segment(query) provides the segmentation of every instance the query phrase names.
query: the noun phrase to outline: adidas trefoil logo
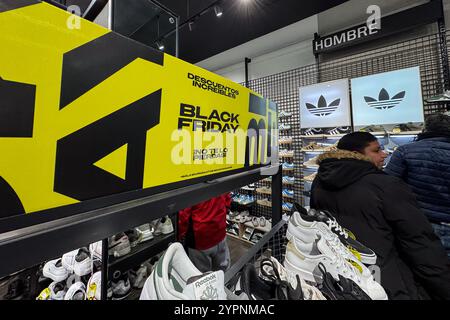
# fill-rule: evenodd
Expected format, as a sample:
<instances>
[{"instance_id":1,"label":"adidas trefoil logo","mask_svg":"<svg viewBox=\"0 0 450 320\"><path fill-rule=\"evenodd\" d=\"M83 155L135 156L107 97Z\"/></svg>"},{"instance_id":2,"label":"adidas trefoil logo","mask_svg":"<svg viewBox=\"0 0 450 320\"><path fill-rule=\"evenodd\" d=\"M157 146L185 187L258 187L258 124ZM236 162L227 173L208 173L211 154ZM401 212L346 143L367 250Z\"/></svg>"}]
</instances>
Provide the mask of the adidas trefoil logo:
<instances>
[{"instance_id":1,"label":"adidas trefoil logo","mask_svg":"<svg viewBox=\"0 0 450 320\"><path fill-rule=\"evenodd\" d=\"M404 100L406 93L405 91L402 91L397 94L391 98L389 94L385 88L382 88L379 94L378 100L374 98L366 96L364 98L367 104L371 107L376 108L374 109L384 110L393 108L398 105Z\"/></svg>"},{"instance_id":2,"label":"adidas trefoil logo","mask_svg":"<svg viewBox=\"0 0 450 320\"><path fill-rule=\"evenodd\" d=\"M340 104L341 99L337 99L332 102L328 105L326 100L324 96L322 95L321 95L318 101L318 102L317 106L313 105L314 104L306 103L306 105L307 109L314 115L320 117L328 116L337 110Z\"/></svg>"},{"instance_id":3,"label":"adidas trefoil logo","mask_svg":"<svg viewBox=\"0 0 450 320\"><path fill-rule=\"evenodd\" d=\"M207 287L206 288L200 298L200 300L218 300L218 290L211 285Z\"/></svg>"}]
</instances>

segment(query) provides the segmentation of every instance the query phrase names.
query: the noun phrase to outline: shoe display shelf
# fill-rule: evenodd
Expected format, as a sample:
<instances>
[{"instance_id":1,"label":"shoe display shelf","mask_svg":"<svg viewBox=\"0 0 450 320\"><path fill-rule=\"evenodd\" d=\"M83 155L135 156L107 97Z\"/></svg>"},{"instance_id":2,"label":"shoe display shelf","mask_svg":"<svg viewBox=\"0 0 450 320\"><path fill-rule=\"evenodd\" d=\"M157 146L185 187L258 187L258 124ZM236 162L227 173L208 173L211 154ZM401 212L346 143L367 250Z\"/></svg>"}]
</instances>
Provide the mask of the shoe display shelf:
<instances>
[{"instance_id":1,"label":"shoe display shelf","mask_svg":"<svg viewBox=\"0 0 450 320\"><path fill-rule=\"evenodd\" d=\"M0 256L4 258L0 264L0 279L7 277L21 270L26 270L62 255L97 242L102 239L101 276L102 300L106 299L107 295L108 283L111 273L122 271L135 267L156 254L165 250L170 242L175 241L177 221L174 221L174 233L164 236L157 236L153 239L139 244L128 254L122 257L114 258L109 256L108 238L154 220L162 218L169 212L176 212L225 193L256 182L266 178L262 173L261 167L243 172L226 176L216 180L196 183L185 187L149 195L144 192L137 192L133 194L134 198L124 200L120 198L115 202L110 199L101 198L92 200L84 206L75 205L63 207L48 214L20 215L2 219L0 226ZM276 224L282 219L281 199L281 166L267 166L265 171L273 172L274 182L271 187L280 190L279 196L272 200L275 204L270 211L270 216ZM17 255L23 248L27 248L27 254ZM55 241L55 239L64 239L64 241Z\"/></svg>"},{"instance_id":2,"label":"shoe display shelf","mask_svg":"<svg viewBox=\"0 0 450 320\"><path fill-rule=\"evenodd\" d=\"M312 131L321 133L320 134L301 134L301 143L302 147L301 150L303 161L302 165L300 166L301 170L302 198L302 203L305 205L309 205L310 199L310 192L313 179L311 179L317 172L319 167L314 161L322 154L326 152L331 151L335 148L337 143L342 136L353 131L351 127L347 127L345 128L339 128L339 133L335 132L335 134L330 134L330 131L336 131L338 128L310 129L311 128L302 129L303 133ZM306 180L305 177L309 177Z\"/></svg>"},{"instance_id":3,"label":"shoe display shelf","mask_svg":"<svg viewBox=\"0 0 450 320\"><path fill-rule=\"evenodd\" d=\"M176 241L175 233L171 233L169 234L156 236L152 239L142 243L138 244L136 247L132 248L130 253L124 256L116 258L112 257L109 258L108 273L112 274L116 271L120 271L124 273L139 265L150 258L158 254L166 249L170 243Z\"/></svg>"}]
</instances>

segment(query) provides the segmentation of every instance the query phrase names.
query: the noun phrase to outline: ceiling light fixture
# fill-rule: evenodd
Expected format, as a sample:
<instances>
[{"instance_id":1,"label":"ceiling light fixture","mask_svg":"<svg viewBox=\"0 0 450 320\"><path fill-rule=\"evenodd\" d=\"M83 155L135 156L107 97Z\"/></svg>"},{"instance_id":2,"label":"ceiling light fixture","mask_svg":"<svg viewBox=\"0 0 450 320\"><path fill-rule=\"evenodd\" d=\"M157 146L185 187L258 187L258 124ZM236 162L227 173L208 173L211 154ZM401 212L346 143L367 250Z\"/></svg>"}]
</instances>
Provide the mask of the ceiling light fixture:
<instances>
[{"instance_id":1,"label":"ceiling light fixture","mask_svg":"<svg viewBox=\"0 0 450 320\"><path fill-rule=\"evenodd\" d=\"M163 51L165 48L164 44L160 41L156 41L155 43L157 47L160 51Z\"/></svg>"},{"instance_id":2,"label":"ceiling light fixture","mask_svg":"<svg viewBox=\"0 0 450 320\"><path fill-rule=\"evenodd\" d=\"M222 9L219 5L215 5L217 6L214 6L214 10L217 17L221 17L223 15L223 11Z\"/></svg>"}]
</instances>

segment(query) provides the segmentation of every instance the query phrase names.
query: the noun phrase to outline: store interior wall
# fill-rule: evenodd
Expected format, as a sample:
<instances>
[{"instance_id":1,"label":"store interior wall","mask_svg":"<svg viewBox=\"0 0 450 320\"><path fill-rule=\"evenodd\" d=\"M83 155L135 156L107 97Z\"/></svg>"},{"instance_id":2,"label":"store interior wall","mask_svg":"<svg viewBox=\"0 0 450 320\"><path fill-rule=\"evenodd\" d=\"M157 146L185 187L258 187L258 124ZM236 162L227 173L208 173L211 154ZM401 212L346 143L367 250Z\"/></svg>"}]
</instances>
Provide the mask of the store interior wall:
<instances>
[{"instance_id":1,"label":"store interior wall","mask_svg":"<svg viewBox=\"0 0 450 320\"><path fill-rule=\"evenodd\" d=\"M374 4L380 6L383 15L388 15L426 3L429 0L352 0L314 16L291 25L205 60L196 64L204 68L226 77L241 84L245 79L245 65L243 61L245 57L251 58L252 62L249 66L249 80L255 79L298 68L315 63L312 46L312 42L315 32L324 35L336 32L364 22L368 16L366 12L368 6ZM405 32L365 44L321 56L321 62L324 62L386 46L437 32L437 24L425 25ZM447 19L450 23L450 0L444 0ZM288 40L283 43L282 39Z\"/></svg>"},{"instance_id":2,"label":"store interior wall","mask_svg":"<svg viewBox=\"0 0 450 320\"><path fill-rule=\"evenodd\" d=\"M317 15L313 16L261 37L202 61L196 64L199 66L228 78L239 83L245 81L245 69L244 58L249 56L252 60L249 75L249 80L260 78L272 74L290 70L304 65L308 65L314 63L314 56L312 52L312 38L318 27L317 21Z\"/></svg>"}]
</instances>

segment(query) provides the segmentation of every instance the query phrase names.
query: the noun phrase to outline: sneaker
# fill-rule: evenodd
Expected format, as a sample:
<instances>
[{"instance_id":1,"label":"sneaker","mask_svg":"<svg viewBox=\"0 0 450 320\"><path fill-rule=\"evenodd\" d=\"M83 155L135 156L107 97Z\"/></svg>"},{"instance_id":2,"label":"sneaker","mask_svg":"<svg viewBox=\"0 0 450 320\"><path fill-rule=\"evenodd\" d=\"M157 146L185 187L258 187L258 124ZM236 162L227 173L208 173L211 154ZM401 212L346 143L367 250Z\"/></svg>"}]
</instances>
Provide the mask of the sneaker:
<instances>
[{"instance_id":1,"label":"sneaker","mask_svg":"<svg viewBox=\"0 0 450 320\"><path fill-rule=\"evenodd\" d=\"M286 171L293 170L294 170L294 165L293 163L289 163L285 162L284 164L283 162L282 169Z\"/></svg>"},{"instance_id":2,"label":"sneaker","mask_svg":"<svg viewBox=\"0 0 450 320\"><path fill-rule=\"evenodd\" d=\"M56 259L54 260L49 261L44 265L43 270L43 276L52 280L55 282L60 282L66 280L69 274L69 272L62 264L61 259Z\"/></svg>"},{"instance_id":3,"label":"sneaker","mask_svg":"<svg viewBox=\"0 0 450 320\"><path fill-rule=\"evenodd\" d=\"M144 264L143 264L136 270L131 270L129 273L129 277L132 287L138 289L142 289L147 278L148 274L148 266Z\"/></svg>"},{"instance_id":4,"label":"sneaker","mask_svg":"<svg viewBox=\"0 0 450 320\"><path fill-rule=\"evenodd\" d=\"M125 233L119 233L109 239L109 255L111 255L117 258L128 254L131 252L131 248L129 240Z\"/></svg>"},{"instance_id":5,"label":"sneaker","mask_svg":"<svg viewBox=\"0 0 450 320\"><path fill-rule=\"evenodd\" d=\"M443 92L445 93L434 96L433 96L425 100L428 103L445 103L450 102L450 91L445 91Z\"/></svg>"},{"instance_id":6,"label":"sneaker","mask_svg":"<svg viewBox=\"0 0 450 320\"><path fill-rule=\"evenodd\" d=\"M328 300L371 300L371 298L353 281L340 275L339 276L339 280L337 280L328 272L323 264L319 263L318 267L322 275L323 280L321 286L321 290L324 296L326 296Z\"/></svg>"},{"instance_id":7,"label":"sneaker","mask_svg":"<svg viewBox=\"0 0 450 320\"><path fill-rule=\"evenodd\" d=\"M282 181L283 184L291 185L295 183L295 177L285 176L283 176Z\"/></svg>"},{"instance_id":8,"label":"sneaker","mask_svg":"<svg viewBox=\"0 0 450 320\"><path fill-rule=\"evenodd\" d=\"M351 127L338 127L331 129L326 132L327 135L340 135L350 133L351 129Z\"/></svg>"},{"instance_id":9,"label":"sneaker","mask_svg":"<svg viewBox=\"0 0 450 320\"><path fill-rule=\"evenodd\" d=\"M36 299L37 300L64 300L66 293L66 288L64 283L58 282L52 282L49 286L42 291Z\"/></svg>"},{"instance_id":10,"label":"sneaker","mask_svg":"<svg viewBox=\"0 0 450 320\"><path fill-rule=\"evenodd\" d=\"M92 259L101 261L102 257L102 241L98 241L89 245L89 251Z\"/></svg>"},{"instance_id":11,"label":"sneaker","mask_svg":"<svg viewBox=\"0 0 450 320\"><path fill-rule=\"evenodd\" d=\"M243 196L243 198L240 203L240 204L244 205L248 205L253 203L255 200L256 199L252 196L246 195L247 196Z\"/></svg>"},{"instance_id":12,"label":"sneaker","mask_svg":"<svg viewBox=\"0 0 450 320\"><path fill-rule=\"evenodd\" d=\"M292 127L288 124L280 124L279 126L279 130L290 130L291 128Z\"/></svg>"},{"instance_id":13,"label":"sneaker","mask_svg":"<svg viewBox=\"0 0 450 320\"><path fill-rule=\"evenodd\" d=\"M78 253L79 249L77 249L72 251L71 251L63 255L61 259L62 266L70 273L73 273L74 270L73 270L75 262L75 258Z\"/></svg>"},{"instance_id":14,"label":"sneaker","mask_svg":"<svg viewBox=\"0 0 450 320\"><path fill-rule=\"evenodd\" d=\"M171 219L167 216L160 220L160 222L155 229L157 234L161 234L166 235L174 232L174 228Z\"/></svg>"},{"instance_id":15,"label":"sneaker","mask_svg":"<svg viewBox=\"0 0 450 320\"><path fill-rule=\"evenodd\" d=\"M291 144L293 142L293 138L291 137L281 137L279 140L279 144Z\"/></svg>"},{"instance_id":16,"label":"sneaker","mask_svg":"<svg viewBox=\"0 0 450 320\"><path fill-rule=\"evenodd\" d=\"M423 124L415 124L411 122L404 124L399 124L395 126L392 130L393 133L396 134L400 133L405 132L405 133L413 131L422 131L423 129Z\"/></svg>"},{"instance_id":17,"label":"sneaker","mask_svg":"<svg viewBox=\"0 0 450 320\"><path fill-rule=\"evenodd\" d=\"M259 226L261 227L265 227L267 224L266 218L264 217L260 217L259 220Z\"/></svg>"},{"instance_id":18,"label":"sneaker","mask_svg":"<svg viewBox=\"0 0 450 320\"><path fill-rule=\"evenodd\" d=\"M268 187L260 187L262 188L258 188L257 187L256 192L264 194L272 194L272 189Z\"/></svg>"},{"instance_id":19,"label":"sneaker","mask_svg":"<svg viewBox=\"0 0 450 320\"><path fill-rule=\"evenodd\" d=\"M323 211L319 211L312 209L308 211L296 203L289 222L287 234L288 237L295 237L304 242L311 243L320 236L324 236L324 233L334 233L338 238L340 243L352 253L360 261L365 264L372 265L376 264L377 257L374 251L368 248L355 239L352 233L344 229L329 212Z\"/></svg>"},{"instance_id":20,"label":"sneaker","mask_svg":"<svg viewBox=\"0 0 450 320\"><path fill-rule=\"evenodd\" d=\"M368 269L362 271L345 259L332 244L331 245L325 237L320 237L320 239L311 244L304 244L294 238L288 243L284 263L285 268L291 272L297 274L302 278L308 281L319 284L323 281L323 277L318 268L319 263L322 263L334 278L339 281L340 276L350 279L355 283L374 300L387 300L387 296L382 286L376 282Z\"/></svg>"},{"instance_id":21,"label":"sneaker","mask_svg":"<svg viewBox=\"0 0 450 320\"><path fill-rule=\"evenodd\" d=\"M312 183L317 175L317 173L313 173L313 174L306 176L304 178L305 181L310 182Z\"/></svg>"},{"instance_id":22,"label":"sneaker","mask_svg":"<svg viewBox=\"0 0 450 320\"><path fill-rule=\"evenodd\" d=\"M302 152L313 151L323 150L323 146L318 144L319 143L314 142L310 142L309 144L301 149Z\"/></svg>"},{"instance_id":23,"label":"sneaker","mask_svg":"<svg viewBox=\"0 0 450 320\"><path fill-rule=\"evenodd\" d=\"M303 300L303 294L301 286L297 285L295 288L289 283L280 279L279 275L267 277L266 280L258 276L258 274L253 264L246 264L240 274L238 282L234 293L239 296L243 294L250 300Z\"/></svg>"},{"instance_id":24,"label":"sneaker","mask_svg":"<svg viewBox=\"0 0 450 320\"><path fill-rule=\"evenodd\" d=\"M260 277L267 280L271 278L276 279L290 283L293 288L296 288L299 284L303 293L303 300L326 300L320 290L315 287L308 284L302 279L297 275L292 273L285 269L283 265L275 258L271 257L270 259L267 258L262 260L260 264Z\"/></svg>"},{"instance_id":25,"label":"sneaker","mask_svg":"<svg viewBox=\"0 0 450 320\"><path fill-rule=\"evenodd\" d=\"M227 297L225 290L224 275L223 271L211 272L203 274L195 267L187 255L181 243L176 242L171 245L159 260L154 270L145 283L139 300L225 300Z\"/></svg>"},{"instance_id":26,"label":"sneaker","mask_svg":"<svg viewBox=\"0 0 450 320\"><path fill-rule=\"evenodd\" d=\"M129 295L131 291L131 287L129 278L126 274L116 281L112 281L111 283L112 289L112 300L121 300L125 299Z\"/></svg>"},{"instance_id":27,"label":"sneaker","mask_svg":"<svg viewBox=\"0 0 450 320\"><path fill-rule=\"evenodd\" d=\"M285 197L290 198L294 198L294 191L292 190L287 189L283 189L282 194Z\"/></svg>"},{"instance_id":28,"label":"sneaker","mask_svg":"<svg viewBox=\"0 0 450 320\"><path fill-rule=\"evenodd\" d=\"M76 282L68 289L64 297L64 300L85 300L86 296L86 287L84 283L82 282Z\"/></svg>"},{"instance_id":29,"label":"sneaker","mask_svg":"<svg viewBox=\"0 0 450 320\"><path fill-rule=\"evenodd\" d=\"M79 249L78 253L75 258L75 261L73 269L75 274L80 277L84 276L91 273L93 264L90 255L89 250L86 248L83 248Z\"/></svg>"},{"instance_id":30,"label":"sneaker","mask_svg":"<svg viewBox=\"0 0 450 320\"><path fill-rule=\"evenodd\" d=\"M281 118L285 118L290 117L292 116L292 112L282 111L280 113L279 111L278 117Z\"/></svg>"},{"instance_id":31,"label":"sneaker","mask_svg":"<svg viewBox=\"0 0 450 320\"><path fill-rule=\"evenodd\" d=\"M138 230L135 229L124 231L127 236L129 240L131 248L133 248L137 246L138 244L142 242L142 239L143 235Z\"/></svg>"},{"instance_id":32,"label":"sneaker","mask_svg":"<svg viewBox=\"0 0 450 320\"><path fill-rule=\"evenodd\" d=\"M386 133L386 131L384 127L380 125L372 125L364 127L358 130L361 132L368 132L372 133L377 132L382 132Z\"/></svg>"},{"instance_id":33,"label":"sneaker","mask_svg":"<svg viewBox=\"0 0 450 320\"><path fill-rule=\"evenodd\" d=\"M309 128L311 129L306 129L303 133L304 136L308 136L321 135L323 134L323 129L315 128Z\"/></svg>"},{"instance_id":34,"label":"sneaker","mask_svg":"<svg viewBox=\"0 0 450 320\"><path fill-rule=\"evenodd\" d=\"M257 204L262 205L260 206L272 207L272 205L271 201L269 201L266 197L265 199L257 200Z\"/></svg>"},{"instance_id":35,"label":"sneaker","mask_svg":"<svg viewBox=\"0 0 450 320\"><path fill-rule=\"evenodd\" d=\"M288 202L284 202L282 205L282 209L285 211L289 211L290 212L292 210L293 206L292 204Z\"/></svg>"},{"instance_id":36,"label":"sneaker","mask_svg":"<svg viewBox=\"0 0 450 320\"><path fill-rule=\"evenodd\" d=\"M306 167L310 167L317 168L320 166L317 163L318 157L320 156L316 156L316 157L310 159L302 164Z\"/></svg>"},{"instance_id":37,"label":"sneaker","mask_svg":"<svg viewBox=\"0 0 450 320\"><path fill-rule=\"evenodd\" d=\"M87 300L101 300L101 271L98 271L92 275L87 284L87 288L86 297Z\"/></svg>"}]
</instances>

